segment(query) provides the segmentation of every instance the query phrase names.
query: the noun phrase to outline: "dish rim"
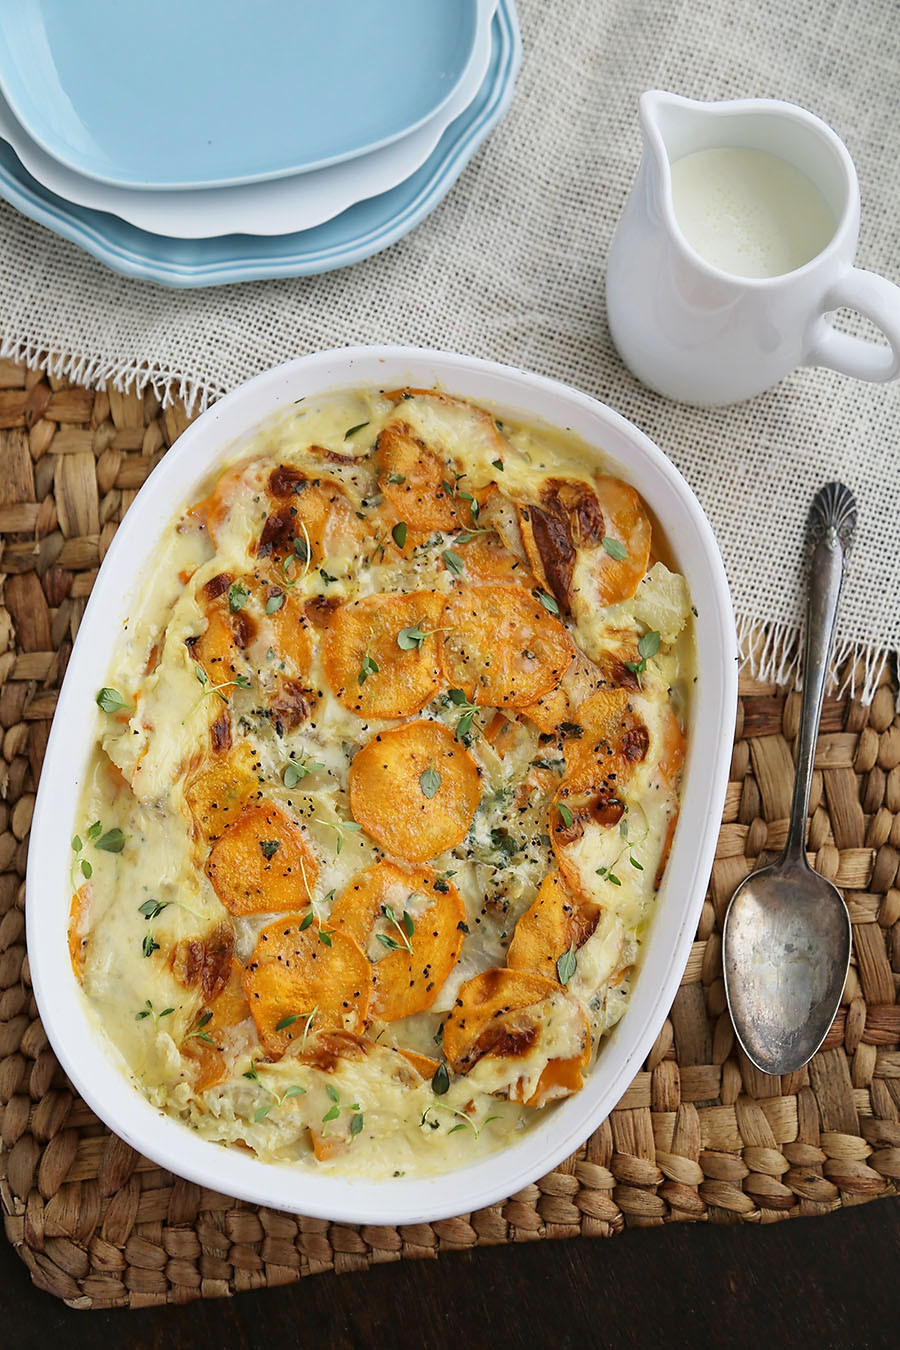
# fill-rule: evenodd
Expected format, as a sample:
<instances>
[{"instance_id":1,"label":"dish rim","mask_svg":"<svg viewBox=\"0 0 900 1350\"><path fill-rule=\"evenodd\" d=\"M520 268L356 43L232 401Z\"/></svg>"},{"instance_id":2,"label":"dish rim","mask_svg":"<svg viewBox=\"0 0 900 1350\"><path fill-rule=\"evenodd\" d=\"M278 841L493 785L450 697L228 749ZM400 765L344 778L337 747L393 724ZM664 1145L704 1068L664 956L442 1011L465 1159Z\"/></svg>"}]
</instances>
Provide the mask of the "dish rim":
<instances>
[{"instance_id":1,"label":"dish rim","mask_svg":"<svg viewBox=\"0 0 900 1350\"><path fill-rule=\"evenodd\" d=\"M650 1051L680 983L705 896L727 784L737 692L737 650L733 614L724 569L709 523L690 487L661 450L630 422L592 397L552 379L490 361L422 348L381 346L334 349L305 356L266 371L224 397L189 427L149 477L107 553L83 616L51 729L33 817L26 877L26 923L31 979L45 1031L63 1068L84 1100L110 1128L146 1158L196 1183L255 1203L340 1222L395 1224L433 1221L484 1207L512 1195L568 1157L612 1111ZM434 385L528 422L572 429L600 451L603 462L635 484L670 535L675 558L689 579L696 615L698 697L691 711L681 817L641 966L626 1014L613 1031L582 1090L533 1122L515 1144L438 1176L372 1182L263 1162L194 1135L188 1127L152 1106L130 1082L114 1045L104 1044L70 964L67 941L71 863L70 832L56 828L61 817L74 824L86 762L96 739L97 723L83 714L108 676L109 653L122 618L141 591L140 579L158 538L217 465L226 463L255 430L301 397L400 384Z\"/></svg>"}]
</instances>

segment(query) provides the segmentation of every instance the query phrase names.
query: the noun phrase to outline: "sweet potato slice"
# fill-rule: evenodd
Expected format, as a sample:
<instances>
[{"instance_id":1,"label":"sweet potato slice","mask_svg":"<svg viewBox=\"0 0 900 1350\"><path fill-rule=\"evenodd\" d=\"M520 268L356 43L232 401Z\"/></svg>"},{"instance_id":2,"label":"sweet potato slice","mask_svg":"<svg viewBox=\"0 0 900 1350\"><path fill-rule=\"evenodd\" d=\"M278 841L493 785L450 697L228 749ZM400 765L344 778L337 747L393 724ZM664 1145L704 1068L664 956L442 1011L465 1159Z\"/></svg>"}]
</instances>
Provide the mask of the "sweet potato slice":
<instances>
[{"instance_id":1,"label":"sweet potato slice","mask_svg":"<svg viewBox=\"0 0 900 1350\"><path fill-rule=\"evenodd\" d=\"M447 599L441 625L448 630L443 634L442 657L447 684L463 690L471 701L487 706L516 708L531 704L558 684L574 657L574 647L564 627L531 594L515 586L489 585L457 587Z\"/></svg>"},{"instance_id":2,"label":"sweet potato slice","mask_svg":"<svg viewBox=\"0 0 900 1350\"><path fill-rule=\"evenodd\" d=\"M323 476L313 478L293 466L277 465L270 473L267 484L269 512L255 545L256 555L261 559L270 559L269 568L273 581L292 580L307 567L319 567L330 558L352 556L359 550L366 536L366 523L358 518L350 500L340 483Z\"/></svg>"},{"instance_id":3,"label":"sweet potato slice","mask_svg":"<svg viewBox=\"0 0 900 1350\"><path fill-rule=\"evenodd\" d=\"M234 915L292 911L308 906L317 875L317 864L301 829L280 807L269 801L245 805L238 817L225 829L213 848L206 865L206 873L222 903Z\"/></svg>"},{"instance_id":4,"label":"sweet potato slice","mask_svg":"<svg viewBox=\"0 0 900 1350\"><path fill-rule=\"evenodd\" d=\"M595 599L602 605L610 605L632 597L648 568L651 542L651 524L639 494L628 484L614 477L602 476L594 481L603 516L605 537L617 540L626 550L626 558L614 558L601 543L591 548L590 572L595 584L594 596L583 597L586 604L593 604Z\"/></svg>"},{"instance_id":5,"label":"sweet potato slice","mask_svg":"<svg viewBox=\"0 0 900 1350\"><path fill-rule=\"evenodd\" d=\"M423 1080L430 1082L439 1066L439 1061L430 1057L410 1050L398 1049L397 1053L406 1060Z\"/></svg>"},{"instance_id":6,"label":"sweet potato slice","mask_svg":"<svg viewBox=\"0 0 900 1350\"><path fill-rule=\"evenodd\" d=\"M376 446L376 460L379 488L398 516L410 529L429 533L436 530L451 531L470 521L470 513L458 513L457 507L462 504L445 485L454 483L453 469L420 439L415 436L406 422L397 420L389 423L379 435Z\"/></svg>"},{"instance_id":7,"label":"sweet potato slice","mask_svg":"<svg viewBox=\"0 0 900 1350\"><path fill-rule=\"evenodd\" d=\"M376 843L395 856L413 862L424 862L463 841L481 798L480 773L470 753L457 742L452 731L441 723L418 720L376 735L358 752L349 769L350 804L355 819Z\"/></svg>"},{"instance_id":8,"label":"sweet potato slice","mask_svg":"<svg viewBox=\"0 0 900 1350\"><path fill-rule=\"evenodd\" d=\"M73 972L80 983L83 979L85 955L90 935L90 908L93 895L93 884L87 881L73 894L70 905L69 924L67 934L68 949Z\"/></svg>"},{"instance_id":9,"label":"sweet potato slice","mask_svg":"<svg viewBox=\"0 0 900 1350\"><path fill-rule=\"evenodd\" d=\"M532 721L542 733L551 734L558 731L563 723L567 723L572 727L578 727L578 710L604 683L604 671L577 649L575 657L558 685L533 703L520 709L521 713Z\"/></svg>"},{"instance_id":10,"label":"sweet potato slice","mask_svg":"<svg viewBox=\"0 0 900 1350\"><path fill-rule=\"evenodd\" d=\"M416 714L434 695L442 681L437 630L443 608L443 597L436 592L420 591L403 594L376 594L338 607L329 618L323 635L322 662L326 677L338 701L360 717L397 718ZM404 648L397 641L404 630L412 630L425 635L419 643L406 635Z\"/></svg>"},{"instance_id":11,"label":"sweet potato slice","mask_svg":"<svg viewBox=\"0 0 900 1350\"><path fill-rule=\"evenodd\" d=\"M477 584L517 584L530 591L537 585L529 568L510 551L495 532L485 534L478 534L468 540L455 543L454 548L464 565L466 579Z\"/></svg>"},{"instance_id":12,"label":"sweet potato slice","mask_svg":"<svg viewBox=\"0 0 900 1350\"><path fill-rule=\"evenodd\" d=\"M670 786L676 786L683 765L685 744L684 735L671 707L667 703L661 715L661 723L658 730L658 743L655 747L659 769Z\"/></svg>"},{"instance_id":13,"label":"sweet potato slice","mask_svg":"<svg viewBox=\"0 0 900 1350\"><path fill-rule=\"evenodd\" d=\"M192 1036L181 1043L181 1054L195 1064L194 1091L200 1093L224 1081L229 1074L224 1042L226 1034L250 1017L250 1008L242 985L243 967L236 959L231 958L225 983L216 996L205 1003L205 1011L211 1013L210 1020L201 1027L205 1040L199 1036Z\"/></svg>"},{"instance_id":14,"label":"sweet potato slice","mask_svg":"<svg viewBox=\"0 0 900 1350\"><path fill-rule=\"evenodd\" d=\"M186 644L192 660L204 671L208 681L207 688L224 685L234 681L238 674L246 674L246 662L236 641L226 613L218 604L209 609L207 616L207 625L203 633L195 637L188 638Z\"/></svg>"},{"instance_id":15,"label":"sweet potato slice","mask_svg":"<svg viewBox=\"0 0 900 1350\"><path fill-rule=\"evenodd\" d=\"M329 923L351 934L374 959L372 1012L386 1022L407 1017L430 1007L458 959L464 936L465 906L456 888L429 869L406 869L384 859L355 876L332 910ZM395 923L385 911L395 915Z\"/></svg>"},{"instance_id":16,"label":"sweet potato slice","mask_svg":"<svg viewBox=\"0 0 900 1350\"><path fill-rule=\"evenodd\" d=\"M595 889L596 860L593 856L594 831L609 831L619 825L626 808L626 790L637 766L646 758L651 747L651 737L647 726L632 705L629 692L619 689L604 689L599 691L580 708L577 715L583 735L566 739L564 743L567 772L549 809L548 823L551 842L560 870L571 888L584 899L591 899Z\"/></svg>"},{"instance_id":17,"label":"sweet potato slice","mask_svg":"<svg viewBox=\"0 0 900 1350\"><path fill-rule=\"evenodd\" d=\"M387 392L384 396L397 406L398 412L411 426L414 433L435 451L452 444L464 445L471 463L481 462L483 467L504 454L509 448L499 431L497 422L489 411L464 399L455 397L437 389L408 387Z\"/></svg>"},{"instance_id":18,"label":"sweet potato slice","mask_svg":"<svg viewBox=\"0 0 900 1350\"><path fill-rule=\"evenodd\" d=\"M469 1073L481 1060L491 1066L488 1076L492 1091L535 1107L579 1089L582 1083L581 1071L589 1060L591 1045L589 1022L581 1006L566 995L559 985L538 975L517 971L492 969L461 986L456 1005L444 1025L443 1046L448 1059L456 1072ZM547 1041L548 1028L561 1017L564 1037L574 1054L550 1055L554 1040L553 1032ZM536 1068L540 1065L540 1073L535 1081Z\"/></svg>"},{"instance_id":19,"label":"sweet potato slice","mask_svg":"<svg viewBox=\"0 0 900 1350\"><path fill-rule=\"evenodd\" d=\"M280 1056L296 1041L302 1042L314 1032L361 1032L367 1020L370 998L371 970L368 958L350 934L340 930L321 930L330 941L323 942L317 924L301 927L302 921L292 917L267 926L259 934L256 947L243 976L243 984L261 1042L271 1056Z\"/></svg>"},{"instance_id":20,"label":"sweet potato slice","mask_svg":"<svg viewBox=\"0 0 900 1350\"><path fill-rule=\"evenodd\" d=\"M214 841L239 814L250 800L259 795L260 791L253 755L246 743L242 742L224 754L206 757L195 772L188 777L184 790L185 799L191 814L195 832L207 843Z\"/></svg>"},{"instance_id":21,"label":"sweet potato slice","mask_svg":"<svg viewBox=\"0 0 900 1350\"><path fill-rule=\"evenodd\" d=\"M566 778L582 786L608 784L612 796L615 783L622 787L632 774L635 764L645 757L649 743L649 733L644 723L633 711L629 692L619 688L601 688L576 710L573 726L575 733L566 737L563 743L567 769Z\"/></svg>"},{"instance_id":22,"label":"sweet potato slice","mask_svg":"<svg viewBox=\"0 0 900 1350\"><path fill-rule=\"evenodd\" d=\"M265 480L266 462L258 460L243 460L225 470L219 477L209 495L189 508L188 516L205 526L212 542L216 547L220 544L231 509L243 491L249 491L251 496L258 491Z\"/></svg>"},{"instance_id":23,"label":"sweet potato slice","mask_svg":"<svg viewBox=\"0 0 900 1350\"><path fill-rule=\"evenodd\" d=\"M302 677L308 673L312 655L312 629L301 604L295 597L294 591L277 584L268 582L261 577L255 577L249 582L253 602L247 607L258 622L257 631L251 651L255 666L261 666L269 649L273 650L279 663L283 661L292 674ZM269 612L272 605L279 606Z\"/></svg>"},{"instance_id":24,"label":"sweet potato slice","mask_svg":"<svg viewBox=\"0 0 900 1350\"><path fill-rule=\"evenodd\" d=\"M599 906L578 900L569 894L558 872L554 871L545 876L533 905L518 920L507 953L507 964L510 969L529 971L557 981L557 961L574 943L577 950L595 929L602 912Z\"/></svg>"},{"instance_id":25,"label":"sweet potato slice","mask_svg":"<svg viewBox=\"0 0 900 1350\"><path fill-rule=\"evenodd\" d=\"M270 651L276 655L279 669L287 669L290 674L302 676L308 672L312 653L312 627L286 578L274 582L265 569L261 568L254 573L235 576L226 572L214 577L202 587L199 598L207 610L208 630L194 645L202 658L208 645L212 656L218 655L217 643L225 656L229 646L236 648L265 676L268 663L267 656Z\"/></svg>"},{"instance_id":26,"label":"sweet potato slice","mask_svg":"<svg viewBox=\"0 0 900 1350\"><path fill-rule=\"evenodd\" d=\"M316 1162L326 1162L332 1160L346 1150L347 1140L343 1135L333 1134L325 1135L309 1125L308 1130Z\"/></svg>"},{"instance_id":27,"label":"sweet potato slice","mask_svg":"<svg viewBox=\"0 0 900 1350\"><path fill-rule=\"evenodd\" d=\"M580 1090L583 1085L582 1071L588 1063L590 1054L589 1038L581 1055L565 1059L560 1058L550 1059L542 1073L535 1089L523 1104L540 1109L551 1101L571 1094ZM509 1096L511 1101L521 1101L524 1094L519 1083L510 1087Z\"/></svg>"},{"instance_id":28,"label":"sweet potato slice","mask_svg":"<svg viewBox=\"0 0 900 1350\"><path fill-rule=\"evenodd\" d=\"M529 1019L517 1019L516 1014L560 992L558 982L530 972L498 968L491 968L461 985L455 1005L445 1022L442 1043L445 1055L456 1072L466 1073L487 1053L504 1056L522 1054L534 1045L536 1037L535 1028Z\"/></svg>"},{"instance_id":29,"label":"sweet potato slice","mask_svg":"<svg viewBox=\"0 0 900 1350\"><path fill-rule=\"evenodd\" d=\"M553 593L564 613L589 613L598 603L604 607L632 597L647 568L650 554L651 524L639 495L629 484L611 476L599 476L590 483L579 479L549 479L542 488L539 501L519 505L519 523L525 551L536 576Z\"/></svg>"}]
</instances>

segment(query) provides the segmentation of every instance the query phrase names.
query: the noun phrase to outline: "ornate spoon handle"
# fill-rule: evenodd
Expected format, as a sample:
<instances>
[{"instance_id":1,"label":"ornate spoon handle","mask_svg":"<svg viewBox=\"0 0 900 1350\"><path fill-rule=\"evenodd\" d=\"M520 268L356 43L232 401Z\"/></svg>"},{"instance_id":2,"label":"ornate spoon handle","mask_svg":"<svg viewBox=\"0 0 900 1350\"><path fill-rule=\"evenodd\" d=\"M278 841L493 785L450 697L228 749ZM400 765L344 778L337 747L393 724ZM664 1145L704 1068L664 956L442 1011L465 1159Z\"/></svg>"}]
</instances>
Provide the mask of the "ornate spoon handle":
<instances>
[{"instance_id":1,"label":"ornate spoon handle","mask_svg":"<svg viewBox=\"0 0 900 1350\"><path fill-rule=\"evenodd\" d=\"M841 592L850 550L855 536L857 513L855 498L845 485L832 481L819 490L812 502L809 517L809 532L812 545L809 568L803 686L796 768L788 836L783 859L805 865L805 833L816 744Z\"/></svg>"}]
</instances>

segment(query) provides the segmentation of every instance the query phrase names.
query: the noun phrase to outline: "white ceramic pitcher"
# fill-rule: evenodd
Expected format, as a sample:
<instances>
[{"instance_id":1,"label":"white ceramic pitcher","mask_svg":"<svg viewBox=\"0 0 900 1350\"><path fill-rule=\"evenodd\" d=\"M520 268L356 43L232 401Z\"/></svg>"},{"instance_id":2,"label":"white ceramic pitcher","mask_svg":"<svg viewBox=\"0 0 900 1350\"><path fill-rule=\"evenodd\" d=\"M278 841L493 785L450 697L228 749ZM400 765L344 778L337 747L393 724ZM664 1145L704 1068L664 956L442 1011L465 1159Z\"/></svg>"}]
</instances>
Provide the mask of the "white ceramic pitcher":
<instances>
[{"instance_id":1,"label":"white ceramic pitcher","mask_svg":"<svg viewBox=\"0 0 900 1350\"><path fill-rule=\"evenodd\" d=\"M900 288L878 275L853 267L860 219L859 187L854 166L845 145L823 121L798 106L776 100L752 99L705 103L651 90L639 100L645 150L636 180L610 248L607 277L607 304L611 334L624 361L642 382L674 400L703 405L725 405L761 393L801 364L826 366L857 378L884 382L900 375ZM801 268L773 277L737 277L710 264L689 245L676 222L671 191L671 162L696 151L734 146L775 153L805 174L822 193L838 224L828 245ZM885 334L889 347L841 333L829 321L829 314L845 305L867 316Z\"/></svg>"}]
</instances>

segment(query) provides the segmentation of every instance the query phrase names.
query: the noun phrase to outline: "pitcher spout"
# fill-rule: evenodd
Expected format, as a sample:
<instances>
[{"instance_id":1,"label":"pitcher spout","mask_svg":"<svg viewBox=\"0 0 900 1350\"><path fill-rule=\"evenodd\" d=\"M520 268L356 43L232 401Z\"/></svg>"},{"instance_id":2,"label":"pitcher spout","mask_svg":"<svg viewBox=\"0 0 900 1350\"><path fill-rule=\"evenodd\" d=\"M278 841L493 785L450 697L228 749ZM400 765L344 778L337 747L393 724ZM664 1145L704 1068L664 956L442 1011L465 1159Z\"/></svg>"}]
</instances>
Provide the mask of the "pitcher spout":
<instances>
[{"instance_id":1,"label":"pitcher spout","mask_svg":"<svg viewBox=\"0 0 900 1350\"><path fill-rule=\"evenodd\" d=\"M712 114L713 105L660 90L649 90L641 95L639 103L640 123L646 144L661 169L696 147L698 141L705 139L706 128Z\"/></svg>"}]
</instances>

